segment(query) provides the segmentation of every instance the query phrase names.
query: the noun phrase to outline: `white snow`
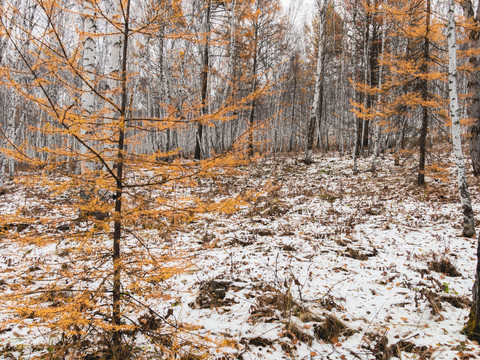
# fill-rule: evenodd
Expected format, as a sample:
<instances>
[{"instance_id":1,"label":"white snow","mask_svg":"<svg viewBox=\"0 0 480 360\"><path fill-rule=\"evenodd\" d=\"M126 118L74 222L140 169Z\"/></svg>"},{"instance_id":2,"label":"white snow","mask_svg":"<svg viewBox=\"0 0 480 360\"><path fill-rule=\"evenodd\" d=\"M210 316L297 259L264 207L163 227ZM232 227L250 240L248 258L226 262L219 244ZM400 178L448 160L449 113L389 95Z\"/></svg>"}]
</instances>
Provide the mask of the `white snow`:
<instances>
[{"instance_id":1,"label":"white snow","mask_svg":"<svg viewBox=\"0 0 480 360\"><path fill-rule=\"evenodd\" d=\"M306 166L291 157L271 158L243 167L245 173L227 178L202 180L201 187L192 191L218 200L246 189L269 187L255 200L232 215L207 213L162 239L160 230L140 229L137 233L154 256L171 256L176 262L167 262L163 266L184 265L184 271L163 281L142 283L143 290L134 296L163 316L171 309L169 323L189 326L189 331L177 331L161 321L160 333L175 332L181 340L204 346L214 358L223 354L249 359L381 359L386 350L379 345L382 336L389 340L387 347L404 340L417 348L402 351L400 359L463 359L480 357L480 347L460 333L469 313L469 307L452 306L445 298L470 299L476 263L476 240L461 237L461 214L452 167L448 182L444 183L430 174L427 187L415 187L415 164L409 162L397 168L389 157L379 159L377 174L362 172L353 176L351 160L331 155L327 157L316 157L314 165ZM84 257L84 263L69 263L69 249L79 245L76 241L64 242L61 232L49 226L55 220L56 224L73 219L76 213L65 200L55 211L25 185L20 183L6 185L7 193L0 196L2 224L13 223L9 217L25 205L36 212L22 215L34 222L27 230L37 227L38 235L56 238L45 246L21 243L22 230L5 230L0 246L0 289L1 293L0 358L7 359L7 344L13 356L26 359L45 350L32 345L53 344L58 334L39 336L43 328L5 321L15 318L8 308L12 303L4 296L37 286L25 283L32 275L39 287L46 286L65 270L80 274L95 265L107 272L111 266ZM316 339L315 330L327 315L336 315L354 332L337 336L331 341ZM461 275L453 277L429 269L429 261L448 258ZM146 251L128 234L122 249L132 257L147 257ZM210 305L202 306L200 299L209 284L222 295ZM90 244L93 254L108 253L110 239L106 235ZM155 344L139 333L135 344L147 354L155 351ZM480 214L478 180L470 177L474 212ZM288 323L294 324L311 342L286 328ZM101 279L85 279L84 287L98 287ZM136 320L146 311L138 308L127 315ZM369 161L359 160L359 169L369 169ZM154 271L154 264L142 270ZM41 221L47 215L55 219ZM187 191L179 187L183 197ZM34 318L26 322L35 325Z\"/></svg>"}]
</instances>

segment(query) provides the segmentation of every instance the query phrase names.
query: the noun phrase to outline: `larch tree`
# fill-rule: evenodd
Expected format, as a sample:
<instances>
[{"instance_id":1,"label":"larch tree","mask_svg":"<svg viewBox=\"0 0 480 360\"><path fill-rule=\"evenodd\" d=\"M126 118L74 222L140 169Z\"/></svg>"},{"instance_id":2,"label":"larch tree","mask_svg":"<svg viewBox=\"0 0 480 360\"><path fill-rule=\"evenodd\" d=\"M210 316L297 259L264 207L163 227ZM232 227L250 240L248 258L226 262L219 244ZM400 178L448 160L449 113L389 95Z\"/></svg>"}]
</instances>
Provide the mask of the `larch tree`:
<instances>
[{"instance_id":1,"label":"larch tree","mask_svg":"<svg viewBox=\"0 0 480 360\"><path fill-rule=\"evenodd\" d=\"M386 53L384 63L389 75L385 77L385 87L390 93L389 99L381 111L392 117L400 112L418 120L418 139L419 155L417 181L417 185L425 185L425 179L427 148L427 139L429 124L439 117L440 122L444 122L441 112L444 100L435 93L433 84L442 80L443 74L437 69L442 62L439 56L437 43L442 40L441 25L436 17L434 19L430 0L412 0L404 7L399 8L394 4L389 6L388 10L391 15L390 19L395 25L393 33L394 38L400 38L405 46L397 46L396 50L391 47Z\"/></svg>"},{"instance_id":2,"label":"larch tree","mask_svg":"<svg viewBox=\"0 0 480 360\"><path fill-rule=\"evenodd\" d=\"M234 70L239 72L235 79L236 93L248 93L249 100L247 104L248 108L244 113L246 152L250 157L255 153L257 141L262 133L266 119L261 117L261 110L265 108L265 99L270 98L272 85L275 81L274 71L276 67L283 59L277 57L277 52L285 33L283 23L284 19L280 12L281 7L278 0L257 0L253 1L237 1L240 22L236 32L236 48L238 60Z\"/></svg>"},{"instance_id":3,"label":"larch tree","mask_svg":"<svg viewBox=\"0 0 480 360\"><path fill-rule=\"evenodd\" d=\"M375 122L374 140L372 145L377 146L372 163L371 171L375 169L375 162L378 150L377 141L380 137L380 129L378 125L380 115L379 112L379 103L381 99L381 88L383 67L380 63L380 59L383 55L385 44L386 31L385 27L383 2L375 1L373 2L367 1L362 3L361 10L364 19L358 25L359 29L355 33L361 33L363 28L363 52L362 56L363 74L355 74L353 84L355 88L355 95L351 101L353 108L352 110L358 123L356 127L356 134L354 159L363 151L368 151L371 144L370 139L370 132L371 122ZM357 94L361 97L358 99L355 98ZM356 172L356 160L354 167Z\"/></svg>"},{"instance_id":4,"label":"larch tree","mask_svg":"<svg viewBox=\"0 0 480 360\"><path fill-rule=\"evenodd\" d=\"M430 51L431 43L430 37L431 27L431 0L426 0L425 15L425 33L422 47L421 64L419 69L423 77L419 79L419 90L421 95L421 99L423 103L422 106L421 128L419 138L419 160L417 182L418 185L425 185L425 168L426 158L427 136L429 117L429 110L426 103L429 99L429 89L428 82L426 77L430 71L429 66L430 57L431 49Z\"/></svg>"},{"instance_id":5,"label":"larch tree","mask_svg":"<svg viewBox=\"0 0 480 360\"><path fill-rule=\"evenodd\" d=\"M195 101L191 109L163 99L155 105L167 109L157 116L145 116L142 83L139 79L141 59L136 57L135 44L140 48L166 25L181 28L184 17L180 1L172 0L169 7L162 8L147 0L134 8L130 0L61 2L54 0L30 0L36 5L35 22L26 25L13 20L17 16L26 17L25 7L5 7L0 15L0 31L20 66L3 63L0 70L2 85L11 90L24 103L35 109L43 121L31 125L28 130L50 140L46 143L24 143L6 153L37 172L39 184L56 196L68 197L69 203L59 201L58 208L67 206L71 215L62 226L68 226L67 232L55 232L59 220L45 215L40 222L51 229L40 234L34 228L12 236L15 241L36 245L40 248L53 243L62 248L63 254L45 266L45 271L33 273L19 279L16 292L5 294L10 305L10 311L33 326L46 327L52 331L52 342L59 342L53 348L57 357L78 354L123 359L132 358L131 338L143 334L167 357L173 358L181 345L168 348L162 342L161 328L173 327L181 331L179 324L169 324L145 295L152 294L162 298L157 285L180 270L177 266L169 265L170 257L161 251L154 254L150 248L159 241L150 232L166 228L171 232L175 224L191 221L195 215L205 211L233 211L238 201L231 198L215 203L197 198L172 199L169 195L176 186L193 187L197 178L218 174L242 159L234 150L201 162L182 160L162 161L172 152L144 146L153 136L170 128L186 133L192 133L191 126L211 119L202 119ZM246 95L235 103L229 102L216 108L215 116L220 120L235 107L245 109L252 96ZM19 211L14 216L32 225L38 218L30 218ZM161 322L162 326L144 327L147 320ZM85 25L78 28L66 25L76 21ZM95 47L108 49L107 53L96 52ZM80 188L88 190L87 196L78 193ZM104 57L102 61L95 61L95 53ZM185 58L193 54L177 53ZM82 171L73 171L74 163ZM177 32L171 38L180 39ZM183 70L172 66L171 71Z\"/></svg>"}]
</instances>

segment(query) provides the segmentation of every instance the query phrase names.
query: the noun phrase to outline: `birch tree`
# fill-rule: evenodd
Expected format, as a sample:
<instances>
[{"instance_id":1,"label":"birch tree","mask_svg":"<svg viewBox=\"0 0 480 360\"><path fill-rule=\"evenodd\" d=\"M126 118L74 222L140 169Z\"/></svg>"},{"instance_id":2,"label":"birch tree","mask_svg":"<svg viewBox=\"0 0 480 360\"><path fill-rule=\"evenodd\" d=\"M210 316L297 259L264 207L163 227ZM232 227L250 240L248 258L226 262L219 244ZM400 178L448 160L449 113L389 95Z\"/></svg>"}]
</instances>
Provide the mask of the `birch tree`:
<instances>
[{"instance_id":1,"label":"birch tree","mask_svg":"<svg viewBox=\"0 0 480 360\"><path fill-rule=\"evenodd\" d=\"M326 12L329 4L329 0L317 0L318 20L318 48L316 60L316 66L314 90L314 95L310 111L310 117L308 125L307 133L306 152L304 161L307 165L312 163L313 148L315 137L315 132L317 125L317 115L319 116L318 121L321 122L322 111L321 110L321 104L323 100L323 81L324 61L325 57L324 50L325 37L324 33Z\"/></svg>"},{"instance_id":2,"label":"birch tree","mask_svg":"<svg viewBox=\"0 0 480 360\"><path fill-rule=\"evenodd\" d=\"M95 84L96 46L94 38L96 30L94 3L90 0L85 0L83 4L83 12L84 16L83 23L84 27L83 66L84 82L81 97L81 103L86 122L90 122L91 125L82 130L82 135L85 136L87 131L94 131L91 117L94 113L95 109L95 96L94 92ZM79 169L82 173L87 168L93 171L93 163L88 161L83 161ZM85 153L87 149L81 146L81 150Z\"/></svg>"},{"instance_id":3,"label":"birch tree","mask_svg":"<svg viewBox=\"0 0 480 360\"><path fill-rule=\"evenodd\" d=\"M356 65L357 44L356 43L356 29L357 7L357 0L355 0L353 12L353 35L352 54L351 59L353 67L352 75L353 87L353 92L352 97L354 103L357 99L357 93L355 85L357 72ZM355 129L354 136L355 138L353 146L353 172L355 175L358 171L358 164L357 159L359 155L360 151L360 144L361 140L359 136L361 132L361 120L357 118L357 112L352 111L353 115L353 120Z\"/></svg>"},{"instance_id":4,"label":"birch tree","mask_svg":"<svg viewBox=\"0 0 480 360\"><path fill-rule=\"evenodd\" d=\"M457 71L457 62L455 10L455 0L449 0L448 21L448 33L447 38L448 44L449 66L448 78L449 90L450 112L452 123L451 130L454 149L454 155L457 172L457 180L463 215L463 235L467 237L472 237L475 233L475 225L473 213L466 175L465 164L462 148L461 139L460 111L459 107L458 98Z\"/></svg>"}]
</instances>

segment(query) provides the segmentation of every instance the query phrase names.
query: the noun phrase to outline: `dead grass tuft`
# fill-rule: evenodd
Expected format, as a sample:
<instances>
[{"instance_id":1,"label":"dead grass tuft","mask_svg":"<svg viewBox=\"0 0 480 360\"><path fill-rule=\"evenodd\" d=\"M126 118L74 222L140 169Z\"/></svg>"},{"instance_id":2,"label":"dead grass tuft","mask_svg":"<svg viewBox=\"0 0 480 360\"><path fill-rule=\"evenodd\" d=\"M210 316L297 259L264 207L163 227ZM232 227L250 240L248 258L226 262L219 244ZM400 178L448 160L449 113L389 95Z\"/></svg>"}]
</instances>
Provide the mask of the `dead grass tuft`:
<instances>
[{"instance_id":1,"label":"dead grass tuft","mask_svg":"<svg viewBox=\"0 0 480 360\"><path fill-rule=\"evenodd\" d=\"M270 229L266 228L265 228L258 228L253 230L253 234L260 236L272 236L276 234Z\"/></svg>"},{"instance_id":2,"label":"dead grass tuft","mask_svg":"<svg viewBox=\"0 0 480 360\"><path fill-rule=\"evenodd\" d=\"M371 352L375 360L389 360L393 358L402 358L402 352L405 352L419 355L418 359L429 359L433 352L426 346L417 346L409 341L401 340L394 344L388 346L388 338L384 335L376 333L367 333L364 337L362 347Z\"/></svg>"},{"instance_id":3,"label":"dead grass tuft","mask_svg":"<svg viewBox=\"0 0 480 360\"><path fill-rule=\"evenodd\" d=\"M339 310L339 311L343 310L343 307L336 302L334 298L330 295L326 295L328 296L324 296L320 301L320 305L324 308L329 311L331 311L334 309ZM339 298L341 299L336 299L339 300L346 300L343 298Z\"/></svg>"},{"instance_id":4,"label":"dead grass tuft","mask_svg":"<svg viewBox=\"0 0 480 360\"><path fill-rule=\"evenodd\" d=\"M297 324L293 322L289 322L286 326L284 332L281 334L284 336L291 339L294 342L299 341L308 344L310 347L312 343L314 338L309 334L302 330L301 330Z\"/></svg>"},{"instance_id":5,"label":"dead grass tuft","mask_svg":"<svg viewBox=\"0 0 480 360\"><path fill-rule=\"evenodd\" d=\"M317 338L325 341L330 342L342 335L351 336L355 331L351 329L343 322L334 315L328 313L322 323L314 325L314 332Z\"/></svg>"},{"instance_id":6,"label":"dead grass tuft","mask_svg":"<svg viewBox=\"0 0 480 360\"><path fill-rule=\"evenodd\" d=\"M258 336L259 337L249 338L251 339L243 338L240 341L240 342L246 344L259 347L265 347L269 346L273 344L273 341L269 339Z\"/></svg>"},{"instance_id":7,"label":"dead grass tuft","mask_svg":"<svg viewBox=\"0 0 480 360\"><path fill-rule=\"evenodd\" d=\"M346 251L345 255L357 260L363 261L368 260L368 256L364 254L359 251L349 247L346 250Z\"/></svg>"},{"instance_id":8,"label":"dead grass tuft","mask_svg":"<svg viewBox=\"0 0 480 360\"><path fill-rule=\"evenodd\" d=\"M462 275L450 261L449 259L444 257L445 258L443 258L439 260L433 260L428 263L428 268L433 271L445 274L445 275L453 277L459 277Z\"/></svg>"},{"instance_id":9,"label":"dead grass tuft","mask_svg":"<svg viewBox=\"0 0 480 360\"><path fill-rule=\"evenodd\" d=\"M315 314L307 308L302 306L301 306L297 308L296 307L296 311L294 311L294 315L298 317L298 319L304 323L311 322L321 322L321 318L317 315Z\"/></svg>"},{"instance_id":10,"label":"dead grass tuft","mask_svg":"<svg viewBox=\"0 0 480 360\"><path fill-rule=\"evenodd\" d=\"M191 306L196 308L205 309L216 307L231 305L231 300L225 300L226 294L232 282L227 281L217 280L211 280L201 284L198 295L195 301Z\"/></svg>"},{"instance_id":11,"label":"dead grass tuft","mask_svg":"<svg viewBox=\"0 0 480 360\"><path fill-rule=\"evenodd\" d=\"M378 255L378 252L376 248L372 248L374 249L372 251L368 253L364 253L358 250L354 249L350 247L347 247L345 254L347 256L357 260L364 261L368 260L371 257Z\"/></svg>"}]
</instances>

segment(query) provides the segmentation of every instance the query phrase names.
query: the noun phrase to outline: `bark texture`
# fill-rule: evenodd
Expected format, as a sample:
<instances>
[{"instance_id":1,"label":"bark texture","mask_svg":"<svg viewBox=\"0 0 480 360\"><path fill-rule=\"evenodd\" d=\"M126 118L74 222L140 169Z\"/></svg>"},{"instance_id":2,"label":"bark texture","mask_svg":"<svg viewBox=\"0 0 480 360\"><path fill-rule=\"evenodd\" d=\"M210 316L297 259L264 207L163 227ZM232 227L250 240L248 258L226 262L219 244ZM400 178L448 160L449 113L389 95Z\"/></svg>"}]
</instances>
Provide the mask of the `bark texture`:
<instances>
[{"instance_id":1,"label":"bark texture","mask_svg":"<svg viewBox=\"0 0 480 360\"><path fill-rule=\"evenodd\" d=\"M448 38L449 70L448 79L449 89L450 111L452 122L452 140L454 148L455 163L457 170L457 179L462 207L463 215L463 232L464 236L470 237L475 234L475 229L474 218L466 175L465 164L461 142L461 131L459 107L458 100L457 67L457 57L454 10L455 6L454 0L449 0L448 25Z\"/></svg>"},{"instance_id":2,"label":"bark texture","mask_svg":"<svg viewBox=\"0 0 480 360\"><path fill-rule=\"evenodd\" d=\"M425 185L426 146L426 140L427 136L429 115L428 108L424 103L422 110L422 118L419 142L419 148L420 148L418 173L417 182L418 185ZM429 70L428 67L428 62L430 58L430 28L431 6L430 0L427 0L426 5L426 29L423 47L423 63L420 69L422 74L427 74ZM429 98L428 86L428 82L424 77L420 82L421 97L423 102L427 102Z\"/></svg>"},{"instance_id":3,"label":"bark texture","mask_svg":"<svg viewBox=\"0 0 480 360\"><path fill-rule=\"evenodd\" d=\"M471 96L468 103L467 109L468 117L475 122L469 128L470 135L469 140L470 153L471 157L474 174L476 176L480 176L480 72L478 68L480 64L480 55L474 54L469 58L470 68L471 69L467 80L467 87L468 91ZM465 17L471 21L475 25L467 30L469 40L470 48L475 49L480 48L480 6L477 7L476 14L471 0L462 0L461 3Z\"/></svg>"},{"instance_id":4,"label":"bark texture","mask_svg":"<svg viewBox=\"0 0 480 360\"><path fill-rule=\"evenodd\" d=\"M312 157L315 134L315 130L317 126L317 113L319 117L318 121L321 122L322 111L320 110L323 94L323 74L325 54L324 53L324 29L326 13L329 5L329 0L324 0L323 3L318 2L319 20L318 18L319 34L319 39L317 59L315 81L315 91L310 113L310 118L307 131L307 137L306 152L304 161L307 165L312 163Z\"/></svg>"}]
</instances>

